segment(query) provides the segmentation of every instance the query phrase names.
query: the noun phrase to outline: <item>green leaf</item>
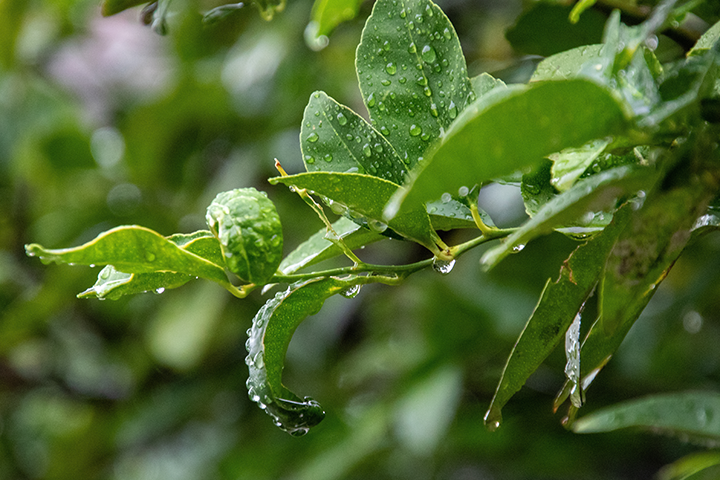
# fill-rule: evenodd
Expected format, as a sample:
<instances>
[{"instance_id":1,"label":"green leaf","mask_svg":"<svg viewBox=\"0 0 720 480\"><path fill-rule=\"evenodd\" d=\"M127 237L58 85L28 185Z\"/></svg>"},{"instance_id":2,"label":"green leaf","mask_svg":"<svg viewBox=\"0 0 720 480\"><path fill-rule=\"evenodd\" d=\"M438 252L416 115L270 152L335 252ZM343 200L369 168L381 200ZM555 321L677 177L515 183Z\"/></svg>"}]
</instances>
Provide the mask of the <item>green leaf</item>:
<instances>
[{"instance_id":1,"label":"green leaf","mask_svg":"<svg viewBox=\"0 0 720 480\"><path fill-rule=\"evenodd\" d=\"M569 17L570 22L574 24L578 23L579 20L582 13L592 7L596 2L596 0L581 0L574 5Z\"/></svg>"},{"instance_id":2,"label":"green leaf","mask_svg":"<svg viewBox=\"0 0 720 480\"><path fill-rule=\"evenodd\" d=\"M610 142L608 139L600 139L588 143L578 148L571 148L550 155L549 159L553 161L551 184L560 192L567 191L604 150Z\"/></svg>"},{"instance_id":3,"label":"green leaf","mask_svg":"<svg viewBox=\"0 0 720 480\"><path fill-rule=\"evenodd\" d=\"M463 228L477 228L472 216L470 209L464 204L459 201L458 197L452 197L433 202L427 203L427 211L434 229L444 231ZM488 214L478 208L480 217L486 225L492 227L494 223Z\"/></svg>"},{"instance_id":4,"label":"green leaf","mask_svg":"<svg viewBox=\"0 0 720 480\"><path fill-rule=\"evenodd\" d=\"M468 107L452 126L434 154L417 171L409 188L399 191L386 208L386 219L406 209L416 209L418 204L439 198L444 192L454 192L464 184L480 183L508 175L516 171L539 163L543 157L566 148L579 146L589 141L624 132L627 127L624 108L607 89L589 80L576 79L564 81L537 83L529 86L495 90Z\"/></svg>"},{"instance_id":5,"label":"green leaf","mask_svg":"<svg viewBox=\"0 0 720 480\"><path fill-rule=\"evenodd\" d=\"M399 185L404 183L407 172L407 167L387 140L356 113L327 96L324 92L314 92L305 110L300 137L301 147L306 170L310 172L320 171L333 172L366 173L392 182Z\"/></svg>"},{"instance_id":6,"label":"green leaf","mask_svg":"<svg viewBox=\"0 0 720 480\"><path fill-rule=\"evenodd\" d=\"M101 234L92 241L78 247L65 249L47 249L37 244L26 245L26 251L29 256L38 256L45 263L52 262L85 265L112 265L121 272L129 273L175 272L212 280L226 287L230 285L223 267L189 251L182 248L156 232L141 226L122 226L110 230Z\"/></svg>"},{"instance_id":7,"label":"green leaf","mask_svg":"<svg viewBox=\"0 0 720 480\"><path fill-rule=\"evenodd\" d=\"M623 166L594 175L579 182L566 192L555 197L547 203L529 220L525 223L501 244L487 251L480 262L490 269L514 251L519 251L532 239L551 232L554 228L571 226L574 222L582 226L581 217L587 214L593 215L584 223L589 223L594 217L594 212L602 211L614 208L617 202L644 187L646 188L654 183L654 174L628 166Z\"/></svg>"},{"instance_id":8,"label":"green leaf","mask_svg":"<svg viewBox=\"0 0 720 480\"><path fill-rule=\"evenodd\" d=\"M348 209L352 213L366 217L377 222L382 222L383 208L392 195L396 193L400 187L394 183L373 176L349 173L313 172L273 178L269 179L271 184L281 183L286 185L308 190L332 200ZM424 205L419 205L414 209L410 209L397 216L387 223L387 226L400 235L423 245L434 253L439 252L436 243L438 238L432 227Z\"/></svg>"},{"instance_id":9,"label":"green leaf","mask_svg":"<svg viewBox=\"0 0 720 480\"><path fill-rule=\"evenodd\" d=\"M547 80L563 80L577 77L581 71L583 66L589 62L600 57L600 53L603 46L602 44L596 44L577 47L551 56L541 61L538 65L530 80L532 82Z\"/></svg>"},{"instance_id":10,"label":"green leaf","mask_svg":"<svg viewBox=\"0 0 720 480\"><path fill-rule=\"evenodd\" d=\"M138 273L131 274L118 271L113 266L108 265L99 272L97 282L90 288L79 294L78 298L96 297L100 299L110 298L114 300L126 295L141 293L152 291L157 293L165 290L180 287L196 277L182 273L168 272ZM167 239L185 250L201 257L217 265L223 265L223 259L219 241L208 231L199 231L192 234L174 234Z\"/></svg>"},{"instance_id":11,"label":"green leaf","mask_svg":"<svg viewBox=\"0 0 720 480\"><path fill-rule=\"evenodd\" d=\"M309 428L319 423L324 418L324 412L318 403L309 397L301 399L282 385L282 373L286 351L295 329L305 318L318 312L327 298L364 284L374 282L373 276L352 276L344 279L333 277L326 278L322 277L292 284L286 291L277 294L262 307L253 320L246 346L248 353L246 360L249 370L249 377L247 383L249 397L274 419L276 425L292 435L298 436L306 434Z\"/></svg>"},{"instance_id":12,"label":"green leaf","mask_svg":"<svg viewBox=\"0 0 720 480\"><path fill-rule=\"evenodd\" d=\"M282 12L284 9L286 4L286 0L252 0L258 8L262 18L268 21L271 20L276 12Z\"/></svg>"},{"instance_id":13,"label":"green leaf","mask_svg":"<svg viewBox=\"0 0 720 480\"><path fill-rule=\"evenodd\" d=\"M502 80L494 78L494 77L487 73L483 73L470 79L470 81L476 96L479 98L487 94L491 91L497 88L507 88L507 85Z\"/></svg>"},{"instance_id":14,"label":"green leaf","mask_svg":"<svg viewBox=\"0 0 720 480\"><path fill-rule=\"evenodd\" d=\"M109 16L114 15L129 8L142 4L150 3L149 0L104 0L102 4L101 13L104 16Z\"/></svg>"},{"instance_id":15,"label":"green leaf","mask_svg":"<svg viewBox=\"0 0 720 480\"><path fill-rule=\"evenodd\" d=\"M343 254L342 250L335 244L326 239L327 229L323 227L284 258L278 269L281 274L288 275L296 272L303 268ZM351 250L381 240L388 238L362 226L349 219L342 217L332 225L334 230Z\"/></svg>"},{"instance_id":16,"label":"green leaf","mask_svg":"<svg viewBox=\"0 0 720 480\"><path fill-rule=\"evenodd\" d=\"M441 136L474 95L467 73L466 63L456 32L442 10L429 0L405 0L400 4L391 0L377 0L365 26L360 44L357 49L356 66L361 92L373 126L386 136L411 171L434 141Z\"/></svg>"},{"instance_id":17,"label":"green leaf","mask_svg":"<svg viewBox=\"0 0 720 480\"><path fill-rule=\"evenodd\" d=\"M311 22L307 30L313 45L317 43L320 38L329 36L336 27L341 23L355 18L358 12L362 0L315 0L312 8L311 17Z\"/></svg>"},{"instance_id":18,"label":"green leaf","mask_svg":"<svg viewBox=\"0 0 720 480\"><path fill-rule=\"evenodd\" d=\"M253 188L244 188L221 193L216 197L207 209L206 219L211 231L218 237L227 268L247 283L264 284L274 275L282 259L283 238L281 224L276 208L264 192L259 192Z\"/></svg>"},{"instance_id":19,"label":"green leaf","mask_svg":"<svg viewBox=\"0 0 720 480\"><path fill-rule=\"evenodd\" d=\"M710 51L720 38L720 22L717 22L703 34L693 47L687 54L688 57L705 54L709 49Z\"/></svg>"},{"instance_id":20,"label":"green leaf","mask_svg":"<svg viewBox=\"0 0 720 480\"><path fill-rule=\"evenodd\" d=\"M710 472L704 472L712 474L708 476L693 477L695 474L706 470L706 469L720 465L720 451L703 451L691 453L672 463L663 467L656 476L658 480L681 480L690 479L699 480L702 478L717 478L718 469L717 468Z\"/></svg>"},{"instance_id":21,"label":"green leaf","mask_svg":"<svg viewBox=\"0 0 720 480\"><path fill-rule=\"evenodd\" d=\"M685 435L706 440L720 441L720 392L681 392L677 393L655 395L640 399L625 402L601 409L577 420L573 425L573 431L577 433L590 433L605 432L630 427L642 427L662 432Z\"/></svg>"},{"instance_id":22,"label":"green leaf","mask_svg":"<svg viewBox=\"0 0 720 480\"><path fill-rule=\"evenodd\" d=\"M548 280L538 304L519 337L508 359L490 407L485 417L485 424L492 429L498 428L502 419L501 409L507 402L524 384L529 376L536 370L562 339L576 315L592 292L600 277L606 258L629 219L630 207L625 207L617 212L613 221L603 232L575 249L565 262L556 281Z\"/></svg>"}]
</instances>

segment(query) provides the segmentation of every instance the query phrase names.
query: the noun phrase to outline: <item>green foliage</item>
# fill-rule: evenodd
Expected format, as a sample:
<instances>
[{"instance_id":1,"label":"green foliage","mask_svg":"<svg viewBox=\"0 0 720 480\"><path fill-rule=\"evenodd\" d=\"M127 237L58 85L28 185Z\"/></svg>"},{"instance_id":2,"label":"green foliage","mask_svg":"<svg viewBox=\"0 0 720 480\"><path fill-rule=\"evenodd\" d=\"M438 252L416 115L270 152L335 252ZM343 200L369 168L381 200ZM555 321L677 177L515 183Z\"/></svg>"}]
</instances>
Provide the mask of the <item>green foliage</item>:
<instances>
[{"instance_id":1,"label":"green foliage","mask_svg":"<svg viewBox=\"0 0 720 480\"><path fill-rule=\"evenodd\" d=\"M606 17L599 2L577 2L574 9L541 3L526 8L506 37L518 51L546 55L525 85L484 73L471 78L457 31L443 11L429 0L377 0L360 36L354 63L360 96L346 107L324 92L346 94L332 79L302 77L313 69L298 63L288 70L285 92L248 67L248 57L289 62L294 53L275 39L253 31L258 40L236 57L237 69L191 60L204 54L183 50L182 79L165 98L135 107L144 114L120 116L124 131L139 133L166 127L173 133L127 143L131 160L115 170L110 161L100 175L88 175L106 137L88 139L67 125L38 139L28 126L27 139L12 148L25 153L24 180L54 205L64 194L46 192L32 183L63 170L72 189L130 175L141 185L158 182L160 191L146 221L156 229L198 231L165 236L150 228L103 223L109 212L123 218L122 207L76 217L74 225L96 225L87 231L52 229L52 215L44 213L30 231L43 244L79 243L78 248L50 249L33 242L25 251L47 263L102 266L95 284L77 296L121 300L110 307L77 307L140 310L149 297L125 298L143 292L161 293L184 286L192 293L197 277L212 281L240 298L281 285L288 286L258 309L253 295L232 307L233 322L220 320L225 303L207 289L178 299L151 321L148 349L171 369L191 370L204 353L234 352L238 318L253 318L247 342L248 395L282 430L299 437L322 421L326 412L315 399L294 394L282 381L286 360L335 355L341 388L358 395L347 409L357 419L355 437L345 437L297 472L298 478L338 478L382 447L387 436L401 438L412 457L439 451L442 436L453 430L456 438L489 438L477 450L497 448L504 431L519 432L512 421L490 437L477 429L481 416L460 408L463 387L493 397L483 420L491 431L516 414L514 405L531 406L525 385L546 392L560 387L553 408L571 399L563 424L578 434L635 426L712 441L719 439L717 395L707 392L660 395L575 418L589 398L585 393L613 356L622 356L621 346L638 322L674 265L703 247L704 236L719 229L720 160L717 149L720 47L716 23L681 56L667 57L657 47L660 33L683 35L676 23L690 7L663 1L636 26L625 25L618 10ZM370 346L321 326L290 354L290 340L307 317L338 314L341 309L379 321L368 335L379 335L387 329L414 331L400 343L383 338ZM358 14L358 1L316 0L306 38L311 47L324 47L334 27ZM236 169L219 169L212 181L201 181L215 153L246 137L260 137L270 130L299 132L300 151L285 155L279 136L236 153ZM479 205L490 184L512 184L529 217L503 229ZM229 3L178 23L206 40L239 18L239 5ZM522 286L536 280L546 284L500 375L495 358L515 331L527 299ZM398 300L366 303L338 308L334 296L355 297L363 284L400 286ZM275 161L280 175L271 178L273 199L248 185L251 178L268 177L270 164L244 158L294 157L305 172L289 174ZM9 305L3 341L10 345L41 316L19 302ZM717 274L710 261L694 287L712 312ZM170 1L146 6L143 21L166 34ZM403 379L390 396L373 400L376 374ZM204 67L233 90L240 114L229 109L225 90L205 84ZM405 282L409 276L430 268L444 275L462 269L461 277ZM156 433L135 434L129 426L116 442L145 446ZM83 412L63 403L69 430L83 431ZM265 20L284 10L284 1L255 2ZM123 183L114 190L129 211L140 195ZM198 187L173 205L165 191L181 183ZM698 320L680 298L673 314L686 320L688 333ZM104 1L103 15L112 15L141 2ZM330 402L328 432L336 432L344 406ZM627 395L675 386L662 383L625 386ZM545 369L555 370L564 363L563 378L540 387ZM48 311L62 304L63 295L42 292ZM201 153L183 150L216 137L224 139ZM270 105L254 117L246 112L255 97ZM178 395L194 405L211 403L195 391ZM105 193L89 194L76 209L103 202ZM325 349L351 350L347 357L313 348L325 334ZM296 193L313 212L298 209L287 199ZM227 384L226 379L207 379L199 391ZM213 196L202 227L196 212ZM461 258L475 251L483 271ZM691 472L698 463L691 458L676 471ZM136 371L153 371L152 363L139 359ZM409 302L402 295L414 287L422 291ZM332 383L318 368L307 376ZM564 338L564 358L552 356ZM212 49L231 55L219 39ZM303 98L313 89L300 122ZM165 121L166 110L174 110L178 118ZM411 345L395 352L387 343ZM147 406L147 418L163 418ZM718 462L701 458L706 468ZM0 266L14 265L0 256Z\"/></svg>"}]
</instances>

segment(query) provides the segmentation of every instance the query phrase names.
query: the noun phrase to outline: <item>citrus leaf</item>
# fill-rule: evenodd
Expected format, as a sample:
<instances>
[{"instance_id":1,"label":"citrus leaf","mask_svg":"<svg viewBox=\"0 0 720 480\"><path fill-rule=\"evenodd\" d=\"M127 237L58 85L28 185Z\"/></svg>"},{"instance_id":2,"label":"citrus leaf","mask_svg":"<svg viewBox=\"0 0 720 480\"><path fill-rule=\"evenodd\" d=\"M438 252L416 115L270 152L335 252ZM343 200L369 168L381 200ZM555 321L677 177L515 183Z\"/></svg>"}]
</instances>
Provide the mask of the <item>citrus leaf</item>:
<instances>
[{"instance_id":1,"label":"citrus leaf","mask_svg":"<svg viewBox=\"0 0 720 480\"><path fill-rule=\"evenodd\" d=\"M29 256L38 256L45 263L52 262L85 265L112 265L121 272L128 273L175 272L211 280L225 286L230 285L223 267L207 259L186 250L154 231L141 226L123 226L106 231L88 243L74 248L60 249L47 249L37 244L26 245L26 251Z\"/></svg>"},{"instance_id":2,"label":"citrus leaf","mask_svg":"<svg viewBox=\"0 0 720 480\"><path fill-rule=\"evenodd\" d=\"M532 82L547 80L561 80L575 78L586 63L600 57L600 53L603 46L602 44L595 44L578 47L562 52L553 55L541 61L538 65L530 80Z\"/></svg>"},{"instance_id":3,"label":"citrus leaf","mask_svg":"<svg viewBox=\"0 0 720 480\"><path fill-rule=\"evenodd\" d=\"M335 172L366 173L401 185L405 179L407 168L388 141L362 118L350 109L338 103L323 92L314 92L305 110L301 129L300 140L304 163L308 172L322 171Z\"/></svg>"},{"instance_id":4,"label":"citrus leaf","mask_svg":"<svg viewBox=\"0 0 720 480\"><path fill-rule=\"evenodd\" d=\"M308 397L301 399L282 385L282 373L286 351L295 329L305 318L318 312L327 298L362 284L375 281L371 276L351 276L343 279L332 277L321 277L293 284L285 291L277 294L258 311L248 332L246 365L250 368L247 383L249 397L274 419L276 425L294 436L304 435L313 426L323 420L324 413L320 405L314 400Z\"/></svg>"},{"instance_id":5,"label":"citrus leaf","mask_svg":"<svg viewBox=\"0 0 720 480\"><path fill-rule=\"evenodd\" d=\"M227 268L247 283L264 284L274 275L282 259L283 238L280 220L275 206L265 193L251 188L244 188L220 193L208 207L206 217L210 230L218 237Z\"/></svg>"},{"instance_id":6,"label":"citrus leaf","mask_svg":"<svg viewBox=\"0 0 720 480\"><path fill-rule=\"evenodd\" d=\"M305 189L332 200L336 203L342 205L354 214L366 217L377 222L382 221L383 208L391 196L397 192L400 187L392 182L368 175L349 173L314 172L272 178L268 180L273 184L280 183L298 188ZM420 205L414 209L405 211L388 222L387 226L400 235L423 245L434 253L438 251L436 244L437 235L434 231L424 205Z\"/></svg>"},{"instance_id":7,"label":"citrus leaf","mask_svg":"<svg viewBox=\"0 0 720 480\"><path fill-rule=\"evenodd\" d=\"M361 42L357 49L356 66L361 92L373 126L388 138L411 171L434 140L440 137L469 101L474 97L460 43L454 28L441 9L429 0L377 0L363 31Z\"/></svg>"},{"instance_id":8,"label":"citrus leaf","mask_svg":"<svg viewBox=\"0 0 720 480\"><path fill-rule=\"evenodd\" d=\"M539 236L550 233L553 229L583 223L577 221L586 214L614 208L617 202L642 188L652 185L654 178L647 170L641 170L628 166L623 166L588 177L579 182L566 192L556 196L540 208L534 216L525 223L501 244L487 251L480 262L490 269L514 251L519 251L531 240Z\"/></svg>"},{"instance_id":9,"label":"citrus leaf","mask_svg":"<svg viewBox=\"0 0 720 480\"><path fill-rule=\"evenodd\" d=\"M624 132L627 126L624 108L606 88L586 79L576 79L563 81L538 83L528 86L494 90L466 108L450 129L433 155L418 169L409 188L398 192L386 208L386 219L405 209L414 209L421 203L439 198L444 192L455 192L462 184L480 183L508 175L516 171L539 163L543 157L566 148L579 146L589 141Z\"/></svg>"},{"instance_id":10,"label":"citrus leaf","mask_svg":"<svg viewBox=\"0 0 720 480\"><path fill-rule=\"evenodd\" d=\"M315 45L322 36L328 37L336 27L341 23L355 18L358 12L362 0L315 0L312 8L311 17L311 24L307 26L311 34L311 39Z\"/></svg>"},{"instance_id":11,"label":"citrus leaf","mask_svg":"<svg viewBox=\"0 0 720 480\"><path fill-rule=\"evenodd\" d=\"M306 267L343 254L342 250L335 244L326 239L327 229L322 228L285 257L278 268L279 273L286 275L294 273ZM332 224L333 229L351 250L388 238L343 217Z\"/></svg>"},{"instance_id":12,"label":"citrus leaf","mask_svg":"<svg viewBox=\"0 0 720 480\"><path fill-rule=\"evenodd\" d=\"M608 139L594 140L580 147L576 148L565 149L560 152L551 154L549 158L553 163L551 172L552 176L550 183L560 192L567 191L604 150L606 146L610 143Z\"/></svg>"},{"instance_id":13,"label":"citrus leaf","mask_svg":"<svg viewBox=\"0 0 720 480\"><path fill-rule=\"evenodd\" d=\"M573 425L573 432L578 433L589 433L606 432L629 427L641 427L663 432L683 435L706 440L720 441L720 392L680 392L676 393L654 395L621 403L598 410L577 420Z\"/></svg>"},{"instance_id":14,"label":"citrus leaf","mask_svg":"<svg viewBox=\"0 0 720 480\"><path fill-rule=\"evenodd\" d=\"M78 294L78 298L85 298L96 297L100 299L110 298L114 300L126 295L141 293L152 291L157 293L165 290L180 287L196 277L184 273L166 272L140 273L131 274L118 271L112 265L108 265L99 272L97 282L90 288ZM208 231L199 231L192 234L174 234L167 239L182 248L219 266L223 264L223 259L219 241Z\"/></svg>"},{"instance_id":15,"label":"citrus leaf","mask_svg":"<svg viewBox=\"0 0 720 480\"><path fill-rule=\"evenodd\" d=\"M542 363L564 337L566 331L586 300L590 295L598 282L606 259L618 236L629 220L630 207L625 207L617 212L612 223L601 233L575 249L564 263L557 280L547 282L537 305L515 345L508 359L489 409L485 417L485 424L493 430L499 426L502 418L501 409L514 394L523 386L527 379Z\"/></svg>"}]
</instances>

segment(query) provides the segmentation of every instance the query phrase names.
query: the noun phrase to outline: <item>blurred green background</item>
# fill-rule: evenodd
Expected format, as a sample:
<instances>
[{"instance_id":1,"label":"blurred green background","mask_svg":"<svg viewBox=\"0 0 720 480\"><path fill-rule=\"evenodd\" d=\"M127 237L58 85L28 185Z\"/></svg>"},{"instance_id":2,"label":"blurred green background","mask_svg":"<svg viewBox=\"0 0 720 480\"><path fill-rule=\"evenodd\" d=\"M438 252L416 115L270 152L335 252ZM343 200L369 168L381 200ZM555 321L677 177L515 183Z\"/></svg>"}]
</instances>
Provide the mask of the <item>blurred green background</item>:
<instances>
[{"instance_id":1,"label":"blurred green background","mask_svg":"<svg viewBox=\"0 0 720 480\"><path fill-rule=\"evenodd\" d=\"M144 225L166 235L204 228L204 209L219 191L250 186L265 190L280 210L287 253L322 225L289 189L268 185L276 156L290 174L302 170L298 138L303 109L312 91L321 90L364 114L354 68L354 52L373 3L363 2L357 18L339 26L323 51L312 51L302 39L312 8L311 0L293 0L270 22L263 21L251 5L213 26L203 27L197 4L170 19L170 34L162 38L138 23L138 8L102 19L96 0L0 0L0 479L397 479L648 479L664 465L704 447L676 438L635 431L580 436L565 431L550 408L563 379L564 355L557 351L504 410L505 423L495 434L481 424L508 354L549 278L576 244L558 234L539 239L488 274L479 269L480 250L464 256L448 277L426 270L399 287L366 286L356 299L334 298L299 328L289 349L284 379L293 391L317 398L327 410L326 419L303 438L293 438L273 426L271 420L247 398L244 341L252 317L266 299L258 292L240 301L216 285L198 281L160 295L146 294L114 301L80 300L74 296L94 283L97 269L42 264L24 255L23 245L35 241L53 249L81 244L108 228L125 224ZM720 379L720 237L710 235L691 247L678 263L620 349L589 392L587 410L650 393L690 389L718 390ZM526 81L539 56L600 40L605 15L589 10L577 28L563 24L569 9L555 5L502 1L446 0L438 2L456 26L472 76L487 71L510 81ZM519 224L524 217L517 190L497 187L483 192L482 203L501 225ZM411 244L388 240L359 252L370 263L405 263L423 258L427 253ZM660 51L668 60L682 52L677 44L662 37ZM704 19L716 22L718 13L709 1ZM467 239L462 231L447 241Z\"/></svg>"}]
</instances>

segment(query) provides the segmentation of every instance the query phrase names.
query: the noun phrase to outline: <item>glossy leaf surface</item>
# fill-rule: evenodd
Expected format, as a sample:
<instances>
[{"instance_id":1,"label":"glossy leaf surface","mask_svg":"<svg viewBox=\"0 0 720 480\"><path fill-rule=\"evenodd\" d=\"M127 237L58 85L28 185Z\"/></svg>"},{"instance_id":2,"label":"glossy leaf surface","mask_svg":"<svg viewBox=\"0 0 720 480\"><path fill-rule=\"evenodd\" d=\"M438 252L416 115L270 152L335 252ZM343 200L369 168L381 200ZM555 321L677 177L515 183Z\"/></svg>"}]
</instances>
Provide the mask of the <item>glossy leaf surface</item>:
<instances>
[{"instance_id":1,"label":"glossy leaf surface","mask_svg":"<svg viewBox=\"0 0 720 480\"><path fill-rule=\"evenodd\" d=\"M551 154L548 158L553 161L551 184L559 191L563 192L569 189L602 152L609 143L607 139L596 140L577 148L566 149L560 152Z\"/></svg>"},{"instance_id":2,"label":"glossy leaf surface","mask_svg":"<svg viewBox=\"0 0 720 480\"><path fill-rule=\"evenodd\" d=\"M549 80L564 80L576 77L586 63L599 57L603 45L599 44L582 46L555 54L541 61L538 65L530 80L531 82Z\"/></svg>"},{"instance_id":3,"label":"glossy leaf surface","mask_svg":"<svg viewBox=\"0 0 720 480\"><path fill-rule=\"evenodd\" d=\"M573 431L577 433L588 433L605 432L630 427L641 427L663 432L688 435L708 440L720 440L720 392L682 392L651 396L622 403L598 410L577 420L573 425Z\"/></svg>"},{"instance_id":4,"label":"glossy leaf surface","mask_svg":"<svg viewBox=\"0 0 720 480\"><path fill-rule=\"evenodd\" d=\"M539 163L543 157L566 148L579 146L592 140L623 132L627 124L623 107L608 90L588 80L576 79L565 81L539 83L526 87L499 90L500 96L491 94L484 96L465 110L451 128L437 150L418 172L409 188L398 193L386 209L387 218L406 208L416 208L417 204L436 199L446 192L455 192L464 183L479 183L501 177L523 168Z\"/></svg>"},{"instance_id":5,"label":"glossy leaf surface","mask_svg":"<svg viewBox=\"0 0 720 480\"><path fill-rule=\"evenodd\" d=\"M566 331L598 282L606 259L618 236L629 220L630 208L626 207L616 213L614 221L600 234L575 249L562 266L559 278L555 281L548 280L538 304L519 337L508 359L490 407L485 418L486 425L493 430L499 426L502 418L501 409L507 402L525 383L527 379L541 364L564 337Z\"/></svg>"},{"instance_id":6,"label":"glossy leaf surface","mask_svg":"<svg viewBox=\"0 0 720 480\"><path fill-rule=\"evenodd\" d=\"M455 30L443 12L430 0L405 0L398 2L378 0L366 24L357 52L356 65L361 92L372 123L392 144L409 169L413 169L434 140L440 137L474 95L467 74L466 62Z\"/></svg>"}]
</instances>

